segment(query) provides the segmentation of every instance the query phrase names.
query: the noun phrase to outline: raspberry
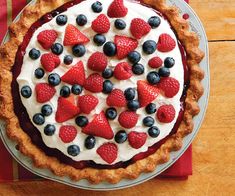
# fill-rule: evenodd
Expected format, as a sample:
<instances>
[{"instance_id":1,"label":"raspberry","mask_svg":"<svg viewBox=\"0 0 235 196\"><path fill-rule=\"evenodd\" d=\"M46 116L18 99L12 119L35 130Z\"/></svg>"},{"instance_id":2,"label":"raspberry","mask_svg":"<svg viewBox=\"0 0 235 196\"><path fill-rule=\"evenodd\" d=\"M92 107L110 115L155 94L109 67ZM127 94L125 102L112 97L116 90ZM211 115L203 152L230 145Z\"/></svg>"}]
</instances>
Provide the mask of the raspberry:
<instances>
[{"instance_id":1,"label":"raspberry","mask_svg":"<svg viewBox=\"0 0 235 196\"><path fill-rule=\"evenodd\" d=\"M163 123L169 123L173 121L175 117L175 110L173 106L171 105L163 105L159 107L157 111L157 114L156 115L159 121Z\"/></svg>"},{"instance_id":2,"label":"raspberry","mask_svg":"<svg viewBox=\"0 0 235 196\"><path fill-rule=\"evenodd\" d=\"M116 160L118 152L118 148L117 148L116 144L112 143L106 143L102 145L97 149L97 154L99 154L102 159L106 162L110 164L114 162Z\"/></svg>"},{"instance_id":3,"label":"raspberry","mask_svg":"<svg viewBox=\"0 0 235 196\"><path fill-rule=\"evenodd\" d=\"M46 83L40 83L36 85L35 90L36 92L36 96L37 102L42 103L44 103L48 101L55 95L56 91L56 89L48 84Z\"/></svg>"},{"instance_id":4,"label":"raspberry","mask_svg":"<svg viewBox=\"0 0 235 196\"><path fill-rule=\"evenodd\" d=\"M114 77L119 80L125 80L129 79L132 75L132 67L126 62L120 62L122 63L118 63L114 69Z\"/></svg>"},{"instance_id":5,"label":"raspberry","mask_svg":"<svg viewBox=\"0 0 235 196\"><path fill-rule=\"evenodd\" d=\"M69 143L73 141L77 135L77 129L73 126L61 126L59 132L59 136L64 143Z\"/></svg>"},{"instance_id":6,"label":"raspberry","mask_svg":"<svg viewBox=\"0 0 235 196\"><path fill-rule=\"evenodd\" d=\"M148 62L148 65L152 68L158 68L162 66L163 62L160 57L155 57L151 58Z\"/></svg>"},{"instance_id":7,"label":"raspberry","mask_svg":"<svg viewBox=\"0 0 235 196\"><path fill-rule=\"evenodd\" d=\"M174 39L168 34L164 33L166 34L161 34L158 41L157 48L160 52L169 52L175 48L176 47L176 43Z\"/></svg>"},{"instance_id":8,"label":"raspberry","mask_svg":"<svg viewBox=\"0 0 235 196\"><path fill-rule=\"evenodd\" d=\"M136 39L140 39L147 34L148 34L151 29L151 26L146 22L142 19L138 18L134 18L131 22L130 30L132 34Z\"/></svg>"},{"instance_id":9,"label":"raspberry","mask_svg":"<svg viewBox=\"0 0 235 196\"><path fill-rule=\"evenodd\" d=\"M145 143L147 138L147 134L143 132L137 132L133 131L128 134L128 139L130 146L136 149L138 149L142 147Z\"/></svg>"},{"instance_id":10,"label":"raspberry","mask_svg":"<svg viewBox=\"0 0 235 196\"><path fill-rule=\"evenodd\" d=\"M123 17L127 15L128 10L124 5L123 0L114 0L110 5L108 9L107 15L111 18L119 18Z\"/></svg>"},{"instance_id":11,"label":"raspberry","mask_svg":"<svg viewBox=\"0 0 235 196\"><path fill-rule=\"evenodd\" d=\"M166 97L171 98L175 96L179 91L180 87L180 83L176 79L171 77L166 77L168 78L161 78L160 83L156 86L163 91Z\"/></svg>"},{"instance_id":12,"label":"raspberry","mask_svg":"<svg viewBox=\"0 0 235 196\"><path fill-rule=\"evenodd\" d=\"M60 63L60 58L56 55L52 53L46 53L42 55L40 60L42 65L46 71L50 72L54 70L55 68L59 66L61 62Z\"/></svg>"},{"instance_id":13,"label":"raspberry","mask_svg":"<svg viewBox=\"0 0 235 196\"><path fill-rule=\"evenodd\" d=\"M84 84L84 88L89 91L95 93L102 92L103 88L103 78L97 73L93 73L95 74L92 74L86 79Z\"/></svg>"},{"instance_id":14,"label":"raspberry","mask_svg":"<svg viewBox=\"0 0 235 196\"><path fill-rule=\"evenodd\" d=\"M118 120L119 122L122 127L127 128L129 129L134 127L137 124L138 120L138 116L135 112L129 111L124 111L119 115Z\"/></svg>"},{"instance_id":15,"label":"raspberry","mask_svg":"<svg viewBox=\"0 0 235 196\"><path fill-rule=\"evenodd\" d=\"M92 22L91 28L96 32L101 34L106 33L109 31L110 27L110 23L107 17L105 16L107 15L101 14Z\"/></svg>"},{"instance_id":16,"label":"raspberry","mask_svg":"<svg viewBox=\"0 0 235 196\"><path fill-rule=\"evenodd\" d=\"M55 41L57 37L58 36L56 31L54 30L45 30L41 32L40 32L37 37L37 39L40 44L43 48L47 50L51 48L51 47Z\"/></svg>"},{"instance_id":17,"label":"raspberry","mask_svg":"<svg viewBox=\"0 0 235 196\"><path fill-rule=\"evenodd\" d=\"M94 53L89 57L87 65L89 69L94 70L92 71L97 71L101 72L104 71L108 63L108 60L106 56L101 52L96 52Z\"/></svg>"},{"instance_id":18,"label":"raspberry","mask_svg":"<svg viewBox=\"0 0 235 196\"><path fill-rule=\"evenodd\" d=\"M98 102L99 102L97 98L92 95L84 95L78 98L78 104L81 111L82 112L86 114L88 114L97 106Z\"/></svg>"},{"instance_id":19,"label":"raspberry","mask_svg":"<svg viewBox=\"0 0 235 196\"><path fill-rule=\"evenodd\" d=\"M115 107L125 107L126 105L126 101L123 91L119 89L114 89L111 93L107 98L106 102L108 106Z\"/></svg>"}]
</instances>

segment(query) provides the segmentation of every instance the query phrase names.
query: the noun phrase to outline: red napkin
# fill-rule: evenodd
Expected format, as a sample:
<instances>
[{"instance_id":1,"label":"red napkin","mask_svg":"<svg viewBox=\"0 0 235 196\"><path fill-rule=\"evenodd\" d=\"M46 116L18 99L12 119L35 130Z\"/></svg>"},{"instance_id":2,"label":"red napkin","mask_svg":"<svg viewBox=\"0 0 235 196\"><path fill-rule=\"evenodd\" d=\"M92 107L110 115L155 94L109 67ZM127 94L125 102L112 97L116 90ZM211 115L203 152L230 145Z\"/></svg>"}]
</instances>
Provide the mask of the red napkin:
<instances>
[{"instance_id":1,"label":"red napkin","mask_svg":"<svg viewBox=\"0 0 235 196\"><path fill-rule=\"evenodd\" d=\"M12 181L23 180L31 180L38 179L41 178L37 176L25 169L14 160L5 148L1 140L0 142L0 182ZM192 175L192 146L190 146L187 151L183 154L179 160L168 169L160 175L160 178L166 178L183 179L187 179L188 175ZM15 17L20 11L30 0L12 0L12 10L7 5L8 0L0 0L0 44L7 30L7 27ZM184 0L187 2L189 0ZM8 10L8 15L7 13Z\"/></svg>"}]
</instances>

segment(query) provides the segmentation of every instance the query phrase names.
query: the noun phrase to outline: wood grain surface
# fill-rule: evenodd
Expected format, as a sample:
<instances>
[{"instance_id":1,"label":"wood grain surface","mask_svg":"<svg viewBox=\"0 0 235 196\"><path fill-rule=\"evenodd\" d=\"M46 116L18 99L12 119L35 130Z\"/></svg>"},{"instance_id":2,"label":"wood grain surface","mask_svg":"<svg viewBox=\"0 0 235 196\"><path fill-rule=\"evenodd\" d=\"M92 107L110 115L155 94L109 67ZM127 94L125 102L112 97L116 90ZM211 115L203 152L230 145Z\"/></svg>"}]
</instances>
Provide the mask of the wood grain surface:
<instances>
[{"instance_id":1,"label":"wood grain surface","mask_svg":"<svg viewBox=\"0 0 235 196\"><path fill-rule=\"evenodd\" d=\"M0 184L0 195L59 195L95 195L95 196L144 195L149 196L154 195L220 195L235 195L235 100L235 63L234 59L235 43L235 9L235 0L190 0L190 4L200 17L205 26L209 41L211 78L211 88L209 104L205 119L198 135L193 143L193 175L186 181L163 180L153 179L138 186L122 190L103 192L87 191L70 187L57 183L49 181L20 182L16 183Z\"/></svg>"}]
</instances>

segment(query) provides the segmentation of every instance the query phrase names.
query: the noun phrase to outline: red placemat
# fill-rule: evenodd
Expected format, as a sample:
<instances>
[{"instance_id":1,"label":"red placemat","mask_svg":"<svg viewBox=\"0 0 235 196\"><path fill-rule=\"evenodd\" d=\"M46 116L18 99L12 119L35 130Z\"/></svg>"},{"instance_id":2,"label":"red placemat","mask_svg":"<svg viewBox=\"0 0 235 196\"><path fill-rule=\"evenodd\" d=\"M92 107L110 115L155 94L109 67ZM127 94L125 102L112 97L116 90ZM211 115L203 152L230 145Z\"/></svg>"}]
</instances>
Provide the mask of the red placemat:
<instances>
[{"instance_id":1,"label":"red placemat","mask_svg":"<svg viewBox=\"0 0 235 196\"><path fill-rule=\"evenodd\" d=\"M0 182L14 181L21 180L28 180L41 179L37 176L25 169L14 160L8 152L2 142L1 140L0 143ZM4 0L0 0L0 44L5 34L8 26L17 15L20 11L30 0L14 0L10 1ZM166 178L183 179L181 180L187 179L189 175L192 175L192 145L187 150L175 164L174 164L168 169L160 175L160 178ZM189 0L184 0L187 2Z\"/></svg>"}]
</instances>

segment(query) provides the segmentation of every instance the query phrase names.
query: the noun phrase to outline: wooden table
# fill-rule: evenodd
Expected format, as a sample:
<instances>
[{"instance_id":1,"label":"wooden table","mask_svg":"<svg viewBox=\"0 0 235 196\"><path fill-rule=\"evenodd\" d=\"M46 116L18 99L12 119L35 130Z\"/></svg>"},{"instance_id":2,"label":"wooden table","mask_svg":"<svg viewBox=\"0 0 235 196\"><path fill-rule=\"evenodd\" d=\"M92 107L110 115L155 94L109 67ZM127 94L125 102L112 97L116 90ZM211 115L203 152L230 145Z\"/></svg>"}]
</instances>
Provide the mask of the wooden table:
<instances>
[{"instance_id":1,"label":"wooden table","mask_svg":"<svg viewBox=\"0 0 235 196\"><path fill-rule=\"evenodd\" d=\"M147 182L132 188L110 192L101 192L87 191L73 188L54 182L24 182L4 184L0 184L0 195L56 195L60 194L67 195L123 195L139 195L143 194L148 195L233 195L235 194L235 99L235 20L235 0L190 0L190 4L198 14L204 24L209 39L211 78L211 89L209 105L205 119L198 135L193 143L193 175L186 181L163 180L153 179Z\"/></svg>"}]
</instances>

